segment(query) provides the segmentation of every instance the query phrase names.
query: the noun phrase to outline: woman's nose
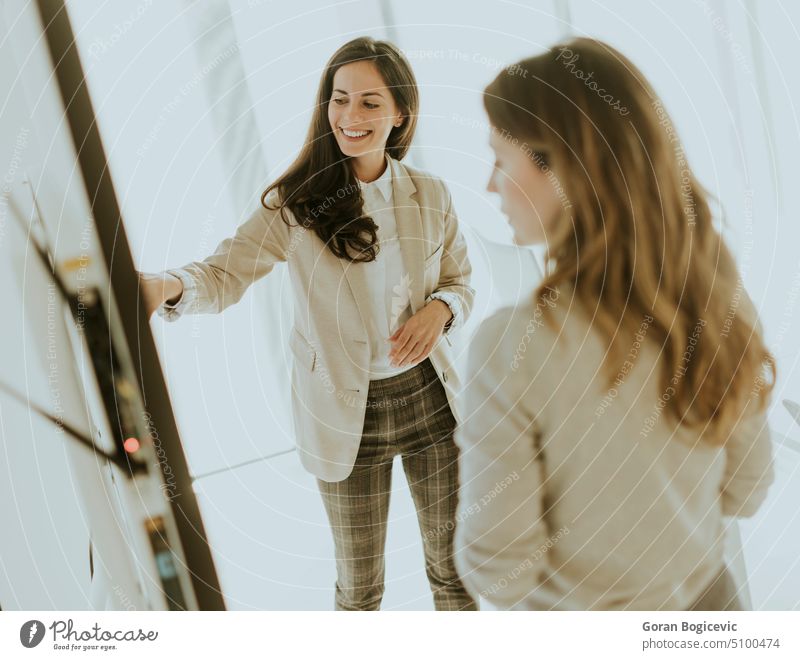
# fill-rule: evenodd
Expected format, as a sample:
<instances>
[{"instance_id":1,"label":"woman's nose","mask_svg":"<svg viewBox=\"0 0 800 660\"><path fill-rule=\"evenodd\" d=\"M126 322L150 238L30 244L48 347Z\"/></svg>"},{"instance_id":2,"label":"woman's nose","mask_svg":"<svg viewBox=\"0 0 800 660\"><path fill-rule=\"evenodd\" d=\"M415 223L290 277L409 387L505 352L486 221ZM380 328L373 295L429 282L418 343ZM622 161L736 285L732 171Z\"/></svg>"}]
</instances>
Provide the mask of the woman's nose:
<instances>
[{"instance_id":1,"label":"woman's nose","mask_svg":"<svg viewBox=\"0 0 800 660\"><path fill-rule=\"evenodd\" d=\"M347 110L344 114L344 124L347 126L351 126L356 125L361 122L363 118L360 111Z\"/></svg>"},{"instance_id":2,"label":"woman's nose","mask_svg":"<svg viewBox=\"0 0 800 660\"><path fill-rule=\"evenodd\" d=\"M499 192L495 184L495 176L493 172L487 183L487 191L491 193L495 193Z\"/></svg>"}]
</instances>

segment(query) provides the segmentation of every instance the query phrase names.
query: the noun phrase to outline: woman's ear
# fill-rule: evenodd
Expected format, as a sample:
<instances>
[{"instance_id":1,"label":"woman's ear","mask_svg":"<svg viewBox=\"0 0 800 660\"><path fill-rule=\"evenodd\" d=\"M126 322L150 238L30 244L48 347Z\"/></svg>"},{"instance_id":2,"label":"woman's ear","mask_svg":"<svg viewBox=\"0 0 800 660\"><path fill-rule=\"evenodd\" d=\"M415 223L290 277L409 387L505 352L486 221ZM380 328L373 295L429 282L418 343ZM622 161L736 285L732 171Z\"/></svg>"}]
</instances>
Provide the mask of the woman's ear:
<instances>
[{"instance_id":1,"label":"woman's ear","mask_svg":"<svg viewBox=\"0 0 800 660\"><path fill-rule=\"evenodd\" d=\"M394 124L395 127L399 127L403 124L404 118L402 115L400 115Z\"/></svg>"}]
</instances>

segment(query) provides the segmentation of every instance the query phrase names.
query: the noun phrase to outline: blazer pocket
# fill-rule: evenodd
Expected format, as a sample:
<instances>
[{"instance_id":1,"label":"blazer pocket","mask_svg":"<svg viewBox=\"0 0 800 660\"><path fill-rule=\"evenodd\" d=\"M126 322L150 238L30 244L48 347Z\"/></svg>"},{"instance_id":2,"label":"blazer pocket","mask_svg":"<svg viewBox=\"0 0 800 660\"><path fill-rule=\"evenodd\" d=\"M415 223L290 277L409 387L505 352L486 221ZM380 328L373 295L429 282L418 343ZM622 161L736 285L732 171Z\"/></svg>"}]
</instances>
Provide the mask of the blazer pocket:
<instances>
[{"instance_id":1,"label":"blazer pocket","mask_svg":"<svg viewBox=\"0 0 800 660\"><path fill-rule=\"evenodd\" d=\"M441 257L441 253L443 248L443 244L441 244L425 259L424 266L426 269L433 263Z\"/></svg>"},{"instance_id":2,"label":"blazer pocket","mask_svg":"<svg viewBox=\"0 0 800 660\"><path fill-rule=\"evenodd\" d=\"M313 371L316 363L316 352L312 345L308 342L296 328L292 328L289 340L290 348L298 362L308 369L309 371Z\"/></svg>"}]
</instances>

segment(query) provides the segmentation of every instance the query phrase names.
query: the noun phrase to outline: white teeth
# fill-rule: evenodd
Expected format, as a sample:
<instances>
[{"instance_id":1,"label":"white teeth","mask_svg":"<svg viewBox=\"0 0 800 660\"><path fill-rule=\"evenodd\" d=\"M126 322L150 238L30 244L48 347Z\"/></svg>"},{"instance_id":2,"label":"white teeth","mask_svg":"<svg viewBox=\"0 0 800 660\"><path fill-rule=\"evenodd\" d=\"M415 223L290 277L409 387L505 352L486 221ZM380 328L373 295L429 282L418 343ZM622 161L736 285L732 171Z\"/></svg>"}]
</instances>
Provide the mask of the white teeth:
<instances>
[{"instance_id":1,"label":"white teeth","mask_svg":"<svg viewBox=\"0 0 800 660\"><path fill-rule=\"evenodd\" d=\"M362 137L368 134L370 132L368 131L350 131L346 129L342 129L343 132L346 136L354 138L358 137Z\"/></svg>"}]
</instances>

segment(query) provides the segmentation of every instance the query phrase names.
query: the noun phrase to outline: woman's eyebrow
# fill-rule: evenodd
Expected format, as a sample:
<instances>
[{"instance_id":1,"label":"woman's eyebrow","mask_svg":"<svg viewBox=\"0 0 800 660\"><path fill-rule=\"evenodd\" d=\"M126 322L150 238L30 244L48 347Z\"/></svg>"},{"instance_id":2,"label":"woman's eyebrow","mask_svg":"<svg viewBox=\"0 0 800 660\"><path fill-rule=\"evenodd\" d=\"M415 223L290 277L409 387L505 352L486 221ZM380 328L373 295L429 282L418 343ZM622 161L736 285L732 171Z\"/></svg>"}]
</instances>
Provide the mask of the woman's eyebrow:
<instances>
[{"instance_id":1,"label":"woman's eyebrow","mask_svg":"<svg viewBox=\"0 0 800 660\"><path fill-rule=\"evenodd\" d=\"M383 98L382 94L378 92L365 92L360 95L362 96L366 96L375 95L380 96ZM346 95L350 95L346 91L339 89L334 89L333 92L337 92Z\"/></svg>"}]
</instances>

